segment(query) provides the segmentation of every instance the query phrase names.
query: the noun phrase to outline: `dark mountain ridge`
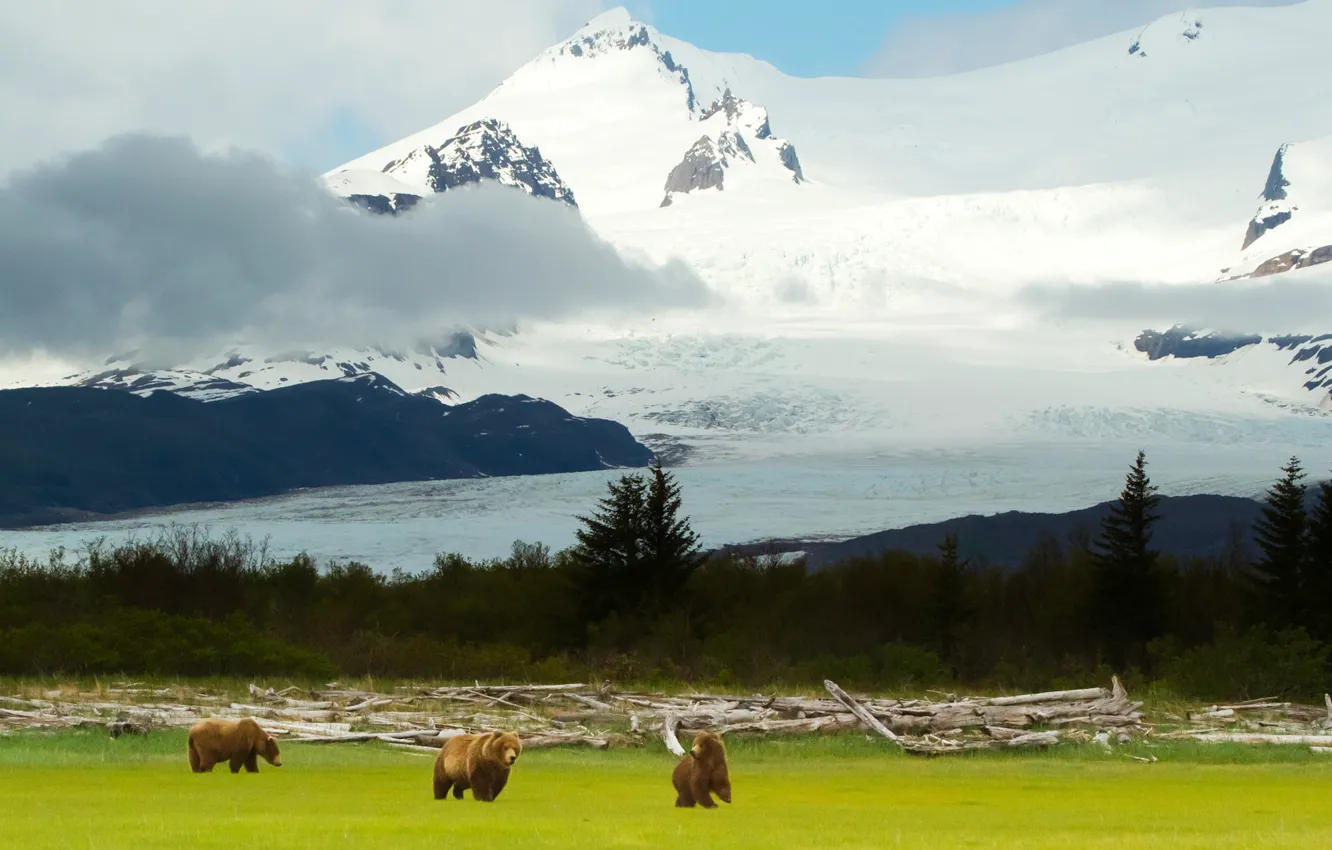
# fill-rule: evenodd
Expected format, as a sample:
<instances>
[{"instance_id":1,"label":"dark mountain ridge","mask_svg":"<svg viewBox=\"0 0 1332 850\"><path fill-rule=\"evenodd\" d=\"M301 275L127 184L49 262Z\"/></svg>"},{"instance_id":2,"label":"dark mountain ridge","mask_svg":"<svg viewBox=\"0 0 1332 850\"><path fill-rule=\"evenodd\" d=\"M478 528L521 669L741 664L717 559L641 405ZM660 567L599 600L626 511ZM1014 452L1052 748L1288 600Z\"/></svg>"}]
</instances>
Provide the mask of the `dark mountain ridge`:
<instances>
[{"instance_id":1,"label":"dark mountain ridge","mask_svg":"<svg viewBox=\"0 0 1332 850\"><path fill-rule=\"evenodd\" d=\"M454 406L405 392L377 373L306 383L204 403L166 391L144 396L122 391L77 387L51 387L0 391L0 528L47 524L154 507L255 498L305 488L459 478L560 473L647 465L653 454L616 421L576 417L552 402L521 396L488 395Z\"/></svg>"}]
</instances>

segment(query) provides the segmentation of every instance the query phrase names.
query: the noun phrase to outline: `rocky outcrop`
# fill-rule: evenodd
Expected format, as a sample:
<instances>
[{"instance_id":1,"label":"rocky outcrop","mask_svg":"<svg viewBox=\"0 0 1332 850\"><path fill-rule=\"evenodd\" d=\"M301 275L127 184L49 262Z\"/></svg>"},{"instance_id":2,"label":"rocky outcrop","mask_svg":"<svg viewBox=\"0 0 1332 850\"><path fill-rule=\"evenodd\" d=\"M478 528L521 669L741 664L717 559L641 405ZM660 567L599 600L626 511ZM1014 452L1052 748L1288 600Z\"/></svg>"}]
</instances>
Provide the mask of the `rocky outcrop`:
<instances>
[{"instance_id":1,"label":"rocky outcrop","mask_svg":"<svg viewBox=\"0 0 1332 850\"><path fill-rule=\"evenodd\" d=\"M402 193L393 193L388 195L353 194L346 198L349 202L368 211L380 214L396 215L412 208L421 200L421 196Z\"/></svg>"},{"instance_id":2,"label":"rocky outcrop","mask_svg":"<svg viewBox=\"0 0 1332 850\"><path fill-rule=\"evenodd\" d=\"M1257 266L1254 271L1242 277L1253 278L1258 278L1286 272L1296 269L1311 267L1332 261L1332 244L1312 249L1294 249L1267 260Z\"/></svg>"},{"instance_id":3,"label":"rocky outcrop","mask_svg":"<svg viewBox=\"0 0 1332 850\"><path fill-rule=\"evenodd\" d=\"M1135 348L1153 361L1169 357L1184 359L1200 358L1213 359L1224 357L1245 348L1266 344L1281 352L1291 352L1288 365L1302 368L1303 389L1322 397L1321 405L1332 405L1332 334L1294 334L1265 337L1254 334L1242 334L1211 332L1201 334L1180 324L1164 332L1144 330L1135 341ZM1332 260L1332 248L1326 254Z\"/></svg>"},{"instance_id":4,"label":"rocky outcrop","mask_svg":"<svg viewBox=\"0 0 1332 850\"><path fill-rule=\"evenodd\" d=\"M1291 185L1284 173L1284 158L1290 144L1283 144L1276 153L1261 198L1262 204L1258 211L1248 224L1241 250L1246 249L1267 232L1290 220L1295 207L1290 204L1287 189Z\"/></svg>"},{"instance_id":5,"label":"rocky outcrop","mask_svg":"<svg viewBox=\"0 0 1332 850\"><path fill-rule=\"evenodd\" d=\"M787 171L795 184L804 182L803 172L793 144L773 137L766 109L736 97L728 87L721 98L703 110L700 123L707 132L694 143L668 175L664 186L665 194L660 207L672 206L674 195L714 189L724 190L726 172L737 162L759 164L761 160L774 162Z\"/></svg>"},{"instance_id":6,"label":"rocky outcrop","mask_svg":"<svg viewBox=\"0 0 1332 850\"><path fill-rule=\"evenodd\" d=\"M1245 347L1261 343L1264 339L1258 335L1228 334L1213 332L1203 334L1182 325L1177 325L1164 332L1145 330L1137 338L1134 344L1136 349L1148 355L1149 360L1156 360L1173 356L1181 359L1200 358L1212 359L1226 355Z\"/></svg>"},{"instance_id":7,"label":"rocky outcrop","mask_svg":"<svg viewBox=\"0 0 1332 850\"><path fill-rule=\"evenodd\" d=\"M534 196L547 198L577 206L572 190L563 182L553 164L542 156L538 148L524 146L506 123L487 118L460 128L455 135L438 146L425 145L386 165L382 170L385 174L413 185L422 183L434 192L441 193L457 187L489 180L521 189Z\"/></svg>"}]
</instances>

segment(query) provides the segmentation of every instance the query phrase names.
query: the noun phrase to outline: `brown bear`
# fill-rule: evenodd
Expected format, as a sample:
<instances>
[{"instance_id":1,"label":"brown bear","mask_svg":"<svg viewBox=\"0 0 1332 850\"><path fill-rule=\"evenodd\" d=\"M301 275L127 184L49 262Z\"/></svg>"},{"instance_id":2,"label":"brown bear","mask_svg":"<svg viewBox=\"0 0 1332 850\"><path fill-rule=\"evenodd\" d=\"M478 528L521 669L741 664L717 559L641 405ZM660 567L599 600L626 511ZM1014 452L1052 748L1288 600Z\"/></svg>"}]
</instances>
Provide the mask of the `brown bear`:
<instances>
[{"instance_id":1,"label":"brown bear","mask_svg":"<svg viewBox=\"0 0 1332 850\"><path fill-rule=\"evenodd\" d=\"M731 804L731 788L725 750L721 738L715 733L701 730L696 736L692 748L673 771L672 780L677 793L676 807L694 807L696 803L706 808L716 808L717 804L710 798L713 792L726 803Z\"/></svg>"},{"instance_id":2,"label":"brown bear","mask_svg":"<svg viewBox=\"0 0 1332 850\"><path fill-rule=\"evenodd\" d=\"M438 800L445 799L451 787L455 798L462 799L464 791L471 787L475 801L493 802L507 784L511 769L521 753L522 745L517 734L510 732L490 732L482 735L463 734L449 739L437 757L434 766L434 797Z\"/></svg>"},{"instance_id":3,"label":"brown bear","mask_svg":"<svg viewBox=\"0 0 1332 850\"><path fill-rule=\"evenodd\" d=\"M258 772L257 756L261 756L274 767L282 767L278 744L272 735L267 734L252 717L234 721L213 718L200 721L190 729L188 736L188 761L194 773L210 772L216 763L229 762L231 773L239 773L242 765L247 772Z\"/></svg>"}]
</instances>

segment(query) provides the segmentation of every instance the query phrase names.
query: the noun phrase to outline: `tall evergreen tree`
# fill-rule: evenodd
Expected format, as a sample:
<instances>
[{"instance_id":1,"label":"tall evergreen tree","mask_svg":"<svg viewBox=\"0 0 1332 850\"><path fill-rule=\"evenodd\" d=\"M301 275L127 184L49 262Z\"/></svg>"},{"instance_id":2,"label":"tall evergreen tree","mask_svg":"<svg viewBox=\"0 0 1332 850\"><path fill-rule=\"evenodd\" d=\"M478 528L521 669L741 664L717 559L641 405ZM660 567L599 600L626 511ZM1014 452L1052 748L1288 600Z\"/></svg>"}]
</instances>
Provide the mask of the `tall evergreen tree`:
<instances>
[{"instance_id":1,"label":"tall evergreen tree","mask_svg":"<svg viewBox=\"0 0 1332 850\"><path fill-rule=\"evenodd\" d=\"M938 547L940 554L937 577L935 585L933 613L940 651L940 657L949 665L954 679L958 679L958 643L959 633L970 613L965 596L966 586L966 572L970 561L960 559L957 533L949 533Z\"/></svg>"},{"instance_id":2,"label":"tall evergreen tree","mask_svg":"<svg viewBox=\"0 0 1332 850\"><path fill-rule=\"evenodd\" d=\"M1152 527L1160 518L1155 511L1159 499L1146 471L1145 452L1140 451L1126 478L1126 486L1104 520L1094 559L1093 612L1107 660L1121 671L1131 664L1146 664L1146 643L1159 635L1163 602L1157 567L1158 552L1150 548Z\"/></svg>"},{"instance_id":3,"label":"tall evergreen tree","mask_svg":"<svg viewBox=\"0 0 1332 850\"><path fill-rule=\"evenodd\" d=\"M679 486L672 475L665 473L658 458L652 467L643 513L643 557L647 573L644 584L643 614L654 616L670 609L692 574L702 561L698 546L699 537L692 529L689 516L679 516L682 503Z\"/></svg>"},{"instance_id":4,"label":"tall evergreen tree","mask_svg":"<svg viewBox=\"0 0 1332 850\"><path fill-rule=\"evenodd\" d=\"M1319 497L1310 519L1306 585L1310 611L1309 626L1312 635L1325 642L1332 641L1332 483L1324 482L1319 485Z\"/></svg>"},{"instance_id":5,"label":"tall evergreen tree","mask_svg":"<svg viewBox=\"0 0 1332 850\"><path fill-rule=\"evenodd\" d=\"M578 517L583 526L577 533L578 544L572 554L585 567L584 620L595 623L612 613L620 615L623 629L633 632L630 622L644 623L671 609L692 574L702 560L689 519L679 514L682 503L679 485L656 461L647 480L638 474L626 475L609 485L609 492L593 515Z\"/></svg>"},{"instance_id":6,"label":"tall evergreen tree","mask_svg":"<svg viewBox=\"0 0 1332 850\"><path fill-rule=\"evenodd\" d=\"M1309 609L1306 565L1310 554L1309 522L1305 506L1307 488L1303 481L1306 475L1298 458L1292 457L1282 469L1283 476L1268 491L1261 517L1253 529L1262 555L1254 566L1258 576L1263 615L1269 624L1277 629L1309 625L1307 613Z\"/></svg>"},{"instance_id":7,"label":"tall evergreen tree","mask_svg":"<svg viewBox=\"0 0 1332 850\"><path fill-rule=\"evenodd\" d=\"M623 611L636 601L636 585L641 575L644 558L644 525L646 482L637 474L623 476L617 481L608 483L608 495L599 500L598 508L592 515L576 517L584 527L576 532L578 542L573 551L573 558L585 568L584 585L582 593L582 616L585 622L598 622L613 611Z\"/></svg>"}]
</instances>

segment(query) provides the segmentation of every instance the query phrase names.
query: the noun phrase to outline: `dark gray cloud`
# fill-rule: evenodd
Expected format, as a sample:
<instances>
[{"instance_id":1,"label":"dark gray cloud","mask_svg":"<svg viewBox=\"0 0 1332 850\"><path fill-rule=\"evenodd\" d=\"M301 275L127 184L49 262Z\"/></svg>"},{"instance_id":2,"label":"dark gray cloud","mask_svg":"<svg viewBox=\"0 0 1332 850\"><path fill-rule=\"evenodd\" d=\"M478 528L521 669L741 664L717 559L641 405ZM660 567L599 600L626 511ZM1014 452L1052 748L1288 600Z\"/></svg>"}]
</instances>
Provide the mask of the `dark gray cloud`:
<instances>
[{"instance_id":1,"label":"dark gray cloud","mask_svg":"<svg viewBox=\"0 0 1332 850\"><path fill-rule=\"evenodd\" d=\"M1152 285L1121 283L1087 286L1031 286L1018 292L1018 302L1045 319L1067 319L1133 323L1136 328L1162 329L1174 323L1229 332L1258 333L1332 332L1332 268L1318 267L1253 280L1190 284Z\"/></svg>"},{"instance_id":2,"label":"dark gray cloud","mask_svg":"<svg viewBox=\"0 0 1332 850\"><path fill-rule=\"evenodd\" d=\"M653 270L629 264L588 229L576 210L508 188L482 187L439 195L398 218L367 213L329 195L314 177L285 170L266 158L243 152L204 154L186 139L137 135L112 138L97 149L12 175L0 189L0 354L43 349L55 355L104 355L129 346L170 358L208 352L236 340L275 345L356 345L431 337L456 323L499 324L518 319L552 319L597 312L700 305L710 298L706 287L680 263Z\"/></svg>"},{"instance_id":3,"label":"dark gray cloud","mask_svg":"<svg viewBox=\"0 0 1332 850\"><path fill-rule=\"evenodd\" d=\"M985 12L921 16L905 19L889 31L883 44L867 64L864 72L869 76L904 78L924 77L959 73L1038 55L1144 25L1189 6L1181 0L1018 0L1018 2ZM1207 0L1201 7L1293 5L1300 0Z\"/></svg>"}]
</instances>

